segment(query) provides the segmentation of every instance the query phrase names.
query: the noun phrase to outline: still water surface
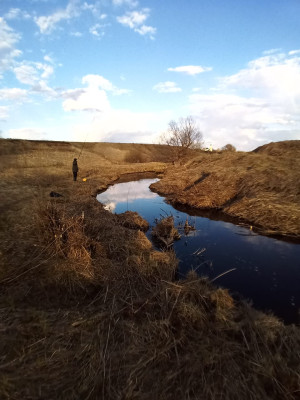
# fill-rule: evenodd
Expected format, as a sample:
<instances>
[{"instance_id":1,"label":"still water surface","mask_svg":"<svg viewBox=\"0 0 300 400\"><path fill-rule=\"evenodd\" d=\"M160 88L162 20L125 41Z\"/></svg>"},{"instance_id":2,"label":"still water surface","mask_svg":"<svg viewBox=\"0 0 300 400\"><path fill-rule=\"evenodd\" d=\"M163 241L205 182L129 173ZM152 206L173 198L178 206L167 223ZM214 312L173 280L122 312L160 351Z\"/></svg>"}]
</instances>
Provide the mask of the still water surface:
<instances>
[{"instance_id":1,"label":"still water surface","mask_svg":"<svg viewBox=\"0 0 300 400\"><path fill-rule=\"evenodd\" d=\"M300 323L300 245L256 234L247 227L220 220L214 215L213 219L197 215L200 211L191 209L180 211L165 202L164 198L149 190L149 185L158 179L144 179L142 180L116 184L97 196L98 201L105 205L111 212L122 213L128 210L137 212L150 223L150 228L146 235L151 239L151 228L155 223L155 219L170 215L174 216L175 225L182 236L180 240L174 243L174 249L180 261L178 275L183 278L190 269L196 269L199 274L207 276L212 279L229 270L235 268L235 270L226 274L215 281L218 285L229 289L232 294L251 300L256 308L265 311L269 310L282 319L287 323ZM190 225L195 225L196 230L185 235L183 229L187 217ZM220 213L218 218L222 219Z\"/></svg>"}]
</instances>

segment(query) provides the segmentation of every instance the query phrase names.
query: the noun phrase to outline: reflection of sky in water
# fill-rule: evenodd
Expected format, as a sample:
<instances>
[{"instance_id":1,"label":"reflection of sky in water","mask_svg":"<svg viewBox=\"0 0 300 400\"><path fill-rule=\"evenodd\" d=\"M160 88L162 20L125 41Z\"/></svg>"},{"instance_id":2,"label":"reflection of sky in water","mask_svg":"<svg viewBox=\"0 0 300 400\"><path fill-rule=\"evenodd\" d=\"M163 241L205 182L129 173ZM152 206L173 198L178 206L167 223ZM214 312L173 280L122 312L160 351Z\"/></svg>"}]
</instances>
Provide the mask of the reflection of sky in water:
<instances>
[{"instance_id":1,"label":"reflection of sky in water","mask_svg":"<svg viewBox=\"0 0 300 400\"><path fill-rule=\"evenodd\" d=\"M97 196L98 201L99 201L106 206L105 208L112 212L120 213L128 210L132 211L136 211L132 206L139 200L146 200L157 197L157 195L149 190L149 185L152 183L157 181L159 179L145 179L143 180L135 181L124 183L120 183L109 187L106 191L102 193ZM124 205L126 205L126 209L124 211ZM122 209L122 211L118 210Z\"/></svg>"},{"instance_id":2,"label":"reflection of sky in water","mask_svg":"<svg viewBox=\"0 0 300 400\"><path fill-rule=\"evenodd\" d=\"M226 271L236 267L235 270L219 278L216 283L228 288L233 292L238 292L244 297L252 300L255 307L265 310L271 310L288 322L300 322L300 245L286 242L258 235L245 227L226 222L195 216L191 216L177 210L165 202L163 198L149 190L149 185L156 180L150 179L126 183L122 183L112 186L105 192L96 197L102 203L110 206L112 211L119 213L129 210L137 212L153 226L155 219L172 214L176 225L182 235L181 239L174 244L174 248L180 261L179 276L184 276L189 269L196 269L199 274L213 278ZM195 224L196 230L191 232L186 236L182 229L187 216L191 225ZM202 249L206 249L200 255L192 254ZM150 231L146 234L150 237Z\"/></svg>"}]
</instances>

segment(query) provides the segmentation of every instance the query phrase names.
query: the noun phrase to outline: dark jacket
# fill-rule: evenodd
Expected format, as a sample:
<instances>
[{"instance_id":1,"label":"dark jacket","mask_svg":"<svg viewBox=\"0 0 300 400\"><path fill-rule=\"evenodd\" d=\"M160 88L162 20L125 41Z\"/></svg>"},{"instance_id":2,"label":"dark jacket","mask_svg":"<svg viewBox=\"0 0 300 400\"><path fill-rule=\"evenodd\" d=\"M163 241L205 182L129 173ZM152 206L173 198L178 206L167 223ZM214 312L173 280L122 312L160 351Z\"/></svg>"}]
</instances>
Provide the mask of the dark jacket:
<instances>
[{"instance_id":1,"label":"dark jacket","mask_svg":"<svg viewBox=\"0 0 300 400\"><path fill-rule=\"evenodd\" d=\"M78 167L77 161L75 159L73 162L72 171L74 172L78 172L79 168Z\"/></svg>"}]
</instances>

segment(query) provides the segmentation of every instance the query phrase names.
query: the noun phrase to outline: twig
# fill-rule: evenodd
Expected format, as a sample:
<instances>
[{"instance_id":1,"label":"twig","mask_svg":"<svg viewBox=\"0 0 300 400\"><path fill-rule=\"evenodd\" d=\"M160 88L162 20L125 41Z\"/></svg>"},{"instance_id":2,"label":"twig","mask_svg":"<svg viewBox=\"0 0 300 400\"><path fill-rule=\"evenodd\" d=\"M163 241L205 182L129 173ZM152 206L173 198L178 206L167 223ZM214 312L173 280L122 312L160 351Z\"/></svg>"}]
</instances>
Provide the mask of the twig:
<instances>
[{"instance_id":1,"label":"twig","mask_svg":"<svg viewBox=\"0 0 300 400\"><path fill-rule=\"evenodd\" d=\"M213 282L217 279L228 273L233 271L237 269L238 268L233 268L229 270L224 272L216 277L209 282Z\"/></svg>"}]
</instances>

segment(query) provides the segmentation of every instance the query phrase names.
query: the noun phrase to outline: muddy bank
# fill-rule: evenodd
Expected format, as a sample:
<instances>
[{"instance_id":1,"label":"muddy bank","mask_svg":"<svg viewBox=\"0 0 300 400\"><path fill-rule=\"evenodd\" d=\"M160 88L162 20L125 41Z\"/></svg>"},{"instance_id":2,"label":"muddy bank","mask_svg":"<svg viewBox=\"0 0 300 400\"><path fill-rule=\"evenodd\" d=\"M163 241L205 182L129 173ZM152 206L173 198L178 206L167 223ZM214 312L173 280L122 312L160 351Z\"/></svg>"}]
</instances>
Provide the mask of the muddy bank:
<instances>
[{"instance_id":1,"label":"muddy bank","mask_svg":"<svg viewBox=\"0 0 300 400\"><path fill-rule=\"evenodd\" d=\"M166 197L169 202L201 209L219 210L232 217L239 218L258 228L262 233L270 235L281 235L296 238L300 238L300 141L292 141L293 143L287 142L272 144L272 151L265 145L263 149L250 153L231 153L225 152L208 154L202 152L190 159L185 159L182 165L169 167L160 181L151 185L151 189Z\"/></svg>"}]
</instances>

